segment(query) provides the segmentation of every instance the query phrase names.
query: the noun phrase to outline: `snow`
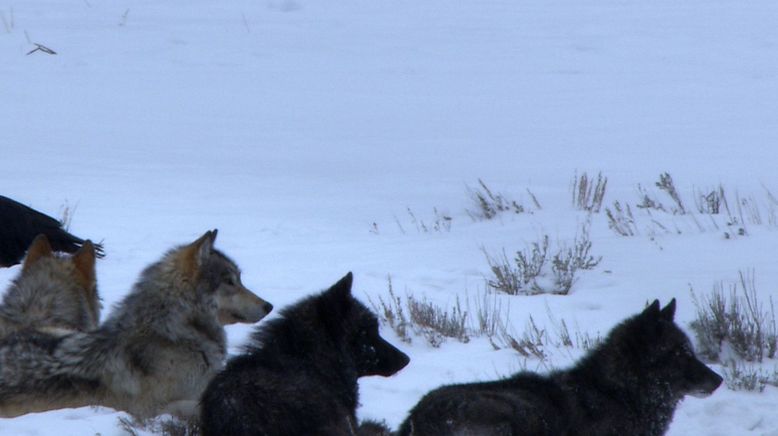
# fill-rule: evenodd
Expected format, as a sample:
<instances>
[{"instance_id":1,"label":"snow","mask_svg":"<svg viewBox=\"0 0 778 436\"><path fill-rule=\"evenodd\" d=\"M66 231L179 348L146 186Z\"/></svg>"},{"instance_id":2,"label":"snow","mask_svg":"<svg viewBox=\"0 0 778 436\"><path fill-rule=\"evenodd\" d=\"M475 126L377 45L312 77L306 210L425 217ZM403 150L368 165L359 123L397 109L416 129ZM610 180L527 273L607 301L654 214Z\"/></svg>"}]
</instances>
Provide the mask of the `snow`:
<instances>
[{"instance_id":1,"label":"snow","mask_svg":"<svg viewBox=\"0 0 778 436\"><path fill-rule=\"evenodd\" d=\"M388 274L399 296L409 292L446 306L481 295L488 267L482 251L513 253L547 233L553 243L572 240L585 215L570 205L570 186L574 173L602 171L609 179L606 201L637 202L636 184L651 188L661 172L669 171L689 206L694 188L723 187L758 200L767 218L764 188L778 191L778 122L777 3L769 1L576 0L392 1L234 0L104 1L0 0L0 169L4 194L57 217L62 204L77 208L71 231L104 242L108 255L97 267L106 312L128 291L140 270L173 245L191 241L207 229L219 228L217 245L242 265L245 284L279 308L328 285L353 270L357 295L365 301L386 295ZM597 269L583 273L570 296L497 297L509 311L511 327L521 333L530 314L540 326L551 326L550 314L584 333L601 334L654 299L678 298L678 320L685 328L695 316L689 288L707 293L717 281L735 281L739 270L754 269L760 297L778 296L778 275L773 254L778 238L775 225L750 225L748 235L725 240L722 227L702 232L688 218L661 215L656 219L681 233L650 233L650 219L640 213L638 237L622 238L610 230L603 213L591 217L592 253L604 257ZM386 327L382 332L411 356L413 362L395 377L363 379L359 414L397 425L422 394L443 383L490 379L522 369L545 371L548 367L509 350L495 351L484 337L431 349L420 337L405 345ZM778 435L777 389L752 394L721 389L707 399L686 398L676 412L670 435ZM102 408L83 408L0 420L0 434L30 435L122 434L115 421L121 414ZM502 215L492 221L473 222L464 210L471 206L466 187L475 188L480 177L493 189L528 203L528 188L544 207L530 215ZM453 218L450 232L417 232L406 209L428 224L434 220L433 207ZM250 326L227 327L231 350L243 343ZM570 365L581 351L553 353L553 367ZM7 283L19 268L0 271L0 283ZM31 53L41 43L58 54Z\"/></svg>"}]
</instances>

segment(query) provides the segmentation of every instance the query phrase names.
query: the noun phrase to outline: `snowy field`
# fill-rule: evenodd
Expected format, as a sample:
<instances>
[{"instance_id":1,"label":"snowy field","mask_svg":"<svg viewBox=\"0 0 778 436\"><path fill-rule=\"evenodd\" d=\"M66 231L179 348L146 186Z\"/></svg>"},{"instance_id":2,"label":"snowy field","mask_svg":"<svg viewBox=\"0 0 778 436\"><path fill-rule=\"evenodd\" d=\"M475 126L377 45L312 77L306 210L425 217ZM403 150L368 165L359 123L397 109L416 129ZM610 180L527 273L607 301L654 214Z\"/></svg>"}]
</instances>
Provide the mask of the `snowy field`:
<instances>
[{"instance_id":1,"label":"snowy field","mask_svg":"<svg viewBox=\"0 0 778 436\"><path fill-rule=\"evenodd\" d=\"M773 1L485 0L481 1L245 0L218 2L199 0L0 0L0 193L58 217L64 205L75 210L71 232L103 242L108 256L98 264L98 281L106 312L127 293L140 270L174 245L191 241L210 228L220 229L216 245L240 263L246 285L278 308L330 285L348 271L354 271L357 295L366 302L388 297L387 275L399 297L411 294L450 308L459 300L472 313L472 301L485 294L489 266L483 252L512 254L548 234L552 244L572 240L581 224L591 219L592 254L603 257L598 267L582 273L568 296L485 296L501 306L510 328L520 335L530 317L549 332L562 319L579 334L601 335L655 298L679 301L677 320L686 330L696 315L691 293L707 295L717 282L734 283L740 271L753 271L760 298L778 297L778 229L767 191L778 192L778 4ZM362 380L360 417L383 419L395 427L425 391L445 383L491 379L523 369L544 371L569 365L584 352L580 348L549 349L550 359L525 358L512 349L495 349L486 337L473 336L468 344L450 340L433 349L420 336L405 344L385 325L383 334L412 357L411 364L395 377ZM778 389L768 386L763 393L732 391L723 386L708 399L687 398L677 410L669 435L778 435ZM118 412L85 407L0 420L0 435L119 435ZM634 207L637 235L624 238L609 228L605 211L590 216L572 206L570 189L575 173L608 176L604 208L617 200ZM754 223L745 211L746 235L735 235L725 219L696 213L695 191L724 186L733 209L745 199L759 207L762 224ZM465 210L474 208L467 187L476 188L480 177L493 189L530 206L529 188L543 207L524 214L505 213L490 221L473 221ZM670 173L692 216L639 210L638 183L670 206L674 203L653 185L664 171ZM452 218L450 230L424 232L417 224L435 222L435 210ZM250 326L228 326L231 350L243 343ZM3 287L18 271L18 267L0 271ZM57 53L34 51L37 42Z\"/></svg>"}]
</instances>

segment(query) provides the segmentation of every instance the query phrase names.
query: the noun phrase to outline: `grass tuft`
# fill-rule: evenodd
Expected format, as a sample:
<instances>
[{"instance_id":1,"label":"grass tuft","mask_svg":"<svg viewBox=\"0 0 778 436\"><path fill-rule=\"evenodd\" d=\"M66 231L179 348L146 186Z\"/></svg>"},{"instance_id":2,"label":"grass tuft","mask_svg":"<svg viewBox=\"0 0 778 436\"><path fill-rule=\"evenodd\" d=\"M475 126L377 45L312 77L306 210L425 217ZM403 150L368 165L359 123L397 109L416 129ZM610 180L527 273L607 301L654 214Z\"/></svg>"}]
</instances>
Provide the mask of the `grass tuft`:
<instances>
[{"instance_id":1,"label":"grass tuft","mask_svg":"<svg viewBox=\"0 0 778 436\"><path fill-rule=\"evenodd\" d=\"M580 229L571 245L559 244L555 253L550 257L549 252L549 236L545 235L538 241L531 243L529 247L522 251L517 251L511 263L504 251L500 256L494 256L483 250L490 269L491 275L487 280L488 287L512 295L535 295L543 293L566 295L570 292L579 272L595 268L603 258L590 255L592 244L589 238L589 225L587 221Z\"/></svg>"},{"instance_id":2,"label":"grass tuft","mask_svg":"<svg viewBox=\"0 0 778 436\"><path fill-rule=\"evenodd\" d=\"M599 213L601 209L606 191L608 179L598 172L596 179L590 176L585 172L578 176L577 174L574 176L571 188L573 205L578 209L594 213Z\"/></svg>"}]
</instances>

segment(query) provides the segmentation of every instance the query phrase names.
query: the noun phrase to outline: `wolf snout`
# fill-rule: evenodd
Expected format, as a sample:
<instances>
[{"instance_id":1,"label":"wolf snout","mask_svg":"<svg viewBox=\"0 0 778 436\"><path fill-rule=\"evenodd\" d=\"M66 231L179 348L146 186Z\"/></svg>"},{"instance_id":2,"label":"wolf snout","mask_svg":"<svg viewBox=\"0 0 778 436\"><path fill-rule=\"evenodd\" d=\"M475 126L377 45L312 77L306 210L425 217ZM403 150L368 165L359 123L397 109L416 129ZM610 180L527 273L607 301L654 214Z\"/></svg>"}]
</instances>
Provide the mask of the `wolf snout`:
<instances>
[{"instance_id":1,"label":"wolf snout","mask_svg":"<svg viewBox=\"0 0 778 436\"><path fill-rule=\"evenodd\" d=\"M400 352L401 355L398 362L398 366L399 366L397 370L398 371L406 366L410 363L410 358L407 354Z\"/></svg>"},{"instance_id":2,"label":"wolf snout","mask_svg":"<svg viewBox=\"0 0 778 436\"><path fill-rule=\"evenodd\" d=\"M273 305L266 301L257 298L258 301L255 301L254 304L249 304L245 306L243 311L244 315L248 322L258 322L270 313L273 309Z\"/></svg>"},{"instance_id":3,"label":"wolf snout","mask_svg":"<svg viewBox=\"0 0 778 436\"><path fill-rule=\"evenodd\" d=\"M382 363L377 374L386 377L393 375L409 364L410 360L409 356L387 342L385 342L383 351L381 354L380 359Z\"/></svg>"},{"instance_id":4,"label":"wolf snout","mask_svg":"<svg viewBox=\"0 0 778 436\"><path fill-rule=\"evenodd\" d=\"M702 380L697 384L696 388L689 394L698 398L704 398L709 396L723 383L723 378L718 374L706 366L705 367L705 374Z\"/></svg>"},{"instance_id":5,"label":"wolf snout","mask_svg":"<svg viewBox=\"0 0 778 436\"><path fill-rule=\"evenodd\" d=\"M259 321L269 314L273 310L273 305L258 296L246 288L241 288L238 292L225 295L217 295L217 303L219 310L219 320L224 325L239 323L254 323Z\"/></svg>"},{"instance_id":6,"label":"wolf snout","mask_svg":"<svg viewBox=\"0 0 778 436\"><path fill-rule=\"evenodd\" d=\"M711 371L711 373L708 379L707 384L704 388L705 396L712 394L723 382L723 378L715 372Z\"/></svg>"}]
</instances>

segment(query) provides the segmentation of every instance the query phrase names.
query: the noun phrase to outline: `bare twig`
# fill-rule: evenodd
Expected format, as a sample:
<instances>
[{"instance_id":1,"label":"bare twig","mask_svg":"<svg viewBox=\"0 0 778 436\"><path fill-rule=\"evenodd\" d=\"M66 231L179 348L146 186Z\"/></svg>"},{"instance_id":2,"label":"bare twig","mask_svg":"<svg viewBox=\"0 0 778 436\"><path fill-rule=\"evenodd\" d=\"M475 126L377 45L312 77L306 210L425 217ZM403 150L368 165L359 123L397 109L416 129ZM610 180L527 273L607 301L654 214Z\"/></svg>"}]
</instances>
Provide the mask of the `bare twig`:
<instances>
[{"instance_id":1,"label":"bare twig","mask_svg":"<svg viewBox=\"0 0 778 436\"><path fill-rule=\"evenodd\" d=\"M37 51L40 51L50 55L55 55L58 53L53 50L41 44L37 43L32 43L37 47L26 54L29 55Z\"/></svg>"},{"instance_id":2,"label":"bare twig","mask_svg":"<svg viewBox=\"0 0 778 436\"><path fill-rule=\"evenodd\" d=\"M126 9L124 13L123 13L120 21L118 25L121 27L123 27L126 25L128 17L128 15L130 11L130 9Z\"/></svg>"}]
</instances>

